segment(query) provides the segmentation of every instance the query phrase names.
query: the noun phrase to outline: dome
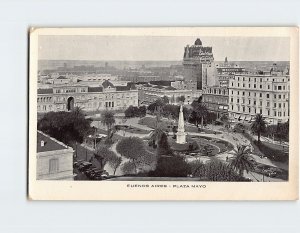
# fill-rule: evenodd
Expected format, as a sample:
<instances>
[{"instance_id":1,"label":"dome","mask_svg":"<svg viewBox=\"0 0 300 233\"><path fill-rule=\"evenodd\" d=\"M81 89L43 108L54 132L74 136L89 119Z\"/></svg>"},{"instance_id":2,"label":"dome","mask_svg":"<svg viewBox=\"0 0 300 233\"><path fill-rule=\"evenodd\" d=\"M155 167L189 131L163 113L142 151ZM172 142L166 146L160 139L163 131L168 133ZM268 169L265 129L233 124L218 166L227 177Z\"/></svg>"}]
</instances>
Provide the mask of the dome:
<instances>
[{"instance_id":1,"label":"dome","mask_svg":"<svg viewBox=\"0 0 300 233\"><path fill-rule=\"evenodd\" d=\"M195 42L195 45L202 45L202 42L198 37Z\"/></svg>"},{"instance_id":2,"label":"dome","mask_svg":"<svg viewBox=\"0 0 300 233\"><path fill-rule=\"evenodd\" d=\"M114 86L110 81L106 80L102 83L102 86L105 88L111 87L109 88L114 88Z\"/></svg>"}]
</instances>

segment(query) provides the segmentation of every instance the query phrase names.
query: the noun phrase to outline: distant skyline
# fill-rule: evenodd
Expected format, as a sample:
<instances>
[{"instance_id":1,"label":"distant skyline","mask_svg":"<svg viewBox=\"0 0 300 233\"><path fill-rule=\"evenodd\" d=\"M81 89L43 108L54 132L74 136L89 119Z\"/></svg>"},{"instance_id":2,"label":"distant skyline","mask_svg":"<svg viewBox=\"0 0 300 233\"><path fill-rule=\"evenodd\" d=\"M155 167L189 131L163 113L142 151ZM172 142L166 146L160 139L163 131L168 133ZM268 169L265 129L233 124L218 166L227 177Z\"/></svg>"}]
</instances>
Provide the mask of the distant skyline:
<instances>
[{"instance_id":1,"label":"distant skyline","mask_svg":"<svg viewBox=\"0 0 300 233\"><path fill-rule=\"evenodd\" d=\"M78 60L111 61L179 61L183 59L184 48L187 44L192 45L197 38L201 38L203 46L209 46L213 47L214 60L221 61L227 56L229 61L290 61L290 41L288 37L194 37L190 37L169 36L165 37L153 36L96 36L92 35L88 36L63 36L39 36L39 59L44 60Z\"/></svg>"}]
</instances>

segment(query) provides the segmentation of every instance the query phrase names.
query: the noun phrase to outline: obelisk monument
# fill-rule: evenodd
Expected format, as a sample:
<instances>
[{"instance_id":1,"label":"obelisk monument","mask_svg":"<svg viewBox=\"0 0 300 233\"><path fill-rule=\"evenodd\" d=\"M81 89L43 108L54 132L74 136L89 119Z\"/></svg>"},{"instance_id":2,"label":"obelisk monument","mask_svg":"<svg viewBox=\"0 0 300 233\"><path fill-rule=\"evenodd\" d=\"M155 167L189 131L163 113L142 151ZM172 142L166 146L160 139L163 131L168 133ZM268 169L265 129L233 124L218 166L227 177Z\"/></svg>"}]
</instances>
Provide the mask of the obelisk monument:
<instances>
[{"instance_id":1,"label":"obelisk monument","mask_svg":"<svg viewBox=\"0 0 300 233\"><path fill-rule=\"evenodd\" d=\"M179 144L185 144L186 142L186 135L184 127L184 122L183 111L183 107L181 104L180 108L178 124L178 132L176 133L177 137L176 138L176 142Z\"/></svg>"}]
</instances>

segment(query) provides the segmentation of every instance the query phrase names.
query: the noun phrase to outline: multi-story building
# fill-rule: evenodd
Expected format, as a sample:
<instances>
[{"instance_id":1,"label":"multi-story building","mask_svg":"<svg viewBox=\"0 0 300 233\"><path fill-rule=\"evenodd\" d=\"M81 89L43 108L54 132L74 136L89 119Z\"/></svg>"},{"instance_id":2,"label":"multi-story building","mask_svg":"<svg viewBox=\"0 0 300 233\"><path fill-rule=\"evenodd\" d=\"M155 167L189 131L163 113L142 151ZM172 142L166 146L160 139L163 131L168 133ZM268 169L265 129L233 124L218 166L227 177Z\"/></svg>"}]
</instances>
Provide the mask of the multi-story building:
<instances>
[{"instance_id":1,"label":"multi-story building","mask_svg":"<svg viewBox=\"0 0 300 233\"><path fill-rule=\"evenodd\" d=\"M205 87L203 88L202 97L202 101L205 105L207 107L208 111L216 113L218 118L222 116L223 115L228 115L229 92L227 87L211 86L213 87Z\"/></svg>"},{"instance_id":2,"label":"multi-story building","mask_svg":"<svg viewBox=\"0 0 300 233\"><path fill-rule=\"evenodd\" d=\"M70 147L67 146L61 142L51 137L40 131L37 131L37 168L36 170L37 180L73 180L73 156L74 150Z\"/></svg>"},{"instance_id":3,"label":"multi-story building","mask_svg":"<svg viewBox=\"0 0 300 233\"><path fill-rule=\"evenodd\" d=\"M216 64L217 78L218 85L221 87L228 87L229 83L229 80L234 77L234 75L238 74L242 74L246 73L246 71L244 67L240 67L239 65L235 64L230 64L227 59L227 56L225 59L225 62L221 64Z\"/></svg>"},{"instance_id":4,"label":"multi-story building","mask_svg":"<svg viewBox=\"0 0 300 233\"><path fill-rule=\"evenodd\" d=\"M94 111L107 109L114 110L126 109L129 105L138 106L138 91L133 85L129 84L126 86L115 86L110 82L106 80L102 84L101 86L96 87L92 87L84 85L76 84L70 85L55 85L51 88L43 89L38 89L37 104L37 110L39 113L53 111L69 111L77 106L81 108L86 111Z\"/></svg>"},{"instance_id":5,"label":"multi-story building","mask_svg":"<svg viewBox=\"0 0 300 233\"><path fill-rule=\"evenodd\" d=\"M193 90L195 91L184 89L177 89L171 86L154 85L152 84L146 83L148 84L142 84L136 85L136 86L139 91L139 103L147 105L152 103L158 99L164 97L164 96L168 97L170 105L171 104L179 104L180 102L179 97L185 96L184 97L184 104L190 104L195 100L196 100L201 96L202 92L201 90Z\"/></svg>"},{"instance_id":6,"label":"multi-story building","mask_svg":"<svg viewBox=\"0 0 300 233\"><path fill-rule=\"evenodd\" d=\"M269 124L275 124L289 120L289 93L290 87L289 80L290 78L288 74L270 72L269 74L248 74L236 75L231 79L229 81L229 117L232 119L236 119L246 121L251 121L258 113L263 115Z\"/></svg>"},{"instance_id":7,"label":"multi-story building","mask_svg":"<svg viewBox=\"0 0 300 233\"><path fill-rule=\"evenodd\" d=\"M212 47L206 47L202 46L202 41L198 38L192 46L187 45L184 49L183 65L184 67L184 77L185 81L188 86L188 89L193 90L197 90L195 89L201 90L203 85L204 86L208 84L211 73L215 71L212 63L214 59L212 51Z\"/></svg>"}]
</instances>

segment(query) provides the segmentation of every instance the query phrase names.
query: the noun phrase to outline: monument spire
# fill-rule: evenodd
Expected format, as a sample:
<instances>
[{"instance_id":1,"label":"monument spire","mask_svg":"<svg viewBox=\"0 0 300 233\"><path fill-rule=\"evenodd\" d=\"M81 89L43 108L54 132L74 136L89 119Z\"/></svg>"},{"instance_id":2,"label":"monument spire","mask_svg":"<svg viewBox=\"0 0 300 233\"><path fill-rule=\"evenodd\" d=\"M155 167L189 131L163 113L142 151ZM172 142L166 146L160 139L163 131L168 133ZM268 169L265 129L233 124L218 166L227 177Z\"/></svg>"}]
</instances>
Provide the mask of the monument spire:
<instances>
[{"instance_id":1,"label":"monument spire","mask_svg":"<svg viewBox=\"0 0 300 233\"><path fill-rule=\"evenodd\" d=\"M177 135L176 142L180 144L185 144L186 142L186 135L184 125L183 107L181 104L180 108L178 124L178 132L175 134Z\"/></svg>"}]
</instances>

